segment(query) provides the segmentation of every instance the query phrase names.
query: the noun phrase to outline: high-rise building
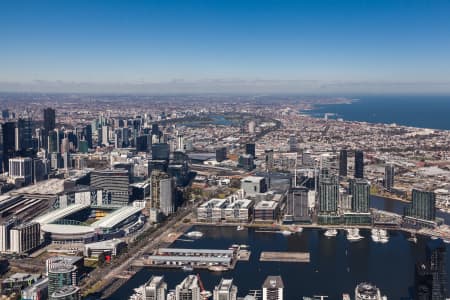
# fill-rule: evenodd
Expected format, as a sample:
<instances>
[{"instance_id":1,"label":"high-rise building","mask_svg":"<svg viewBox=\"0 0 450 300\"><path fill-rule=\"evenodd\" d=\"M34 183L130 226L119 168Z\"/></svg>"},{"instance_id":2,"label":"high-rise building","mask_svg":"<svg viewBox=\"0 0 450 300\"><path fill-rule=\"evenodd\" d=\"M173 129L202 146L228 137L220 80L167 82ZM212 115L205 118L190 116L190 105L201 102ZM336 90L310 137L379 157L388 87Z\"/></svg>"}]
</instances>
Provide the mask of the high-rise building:
<instances>
[{"instance_id":1,"label":"high-rise building","mask_svg":"<svg viewBox=\"0 0 450 300\"><path fill-rule=\"evenodd\" d=\"M236 300L237 298L237 293L238 289L237 286L233 285L233 279L226 279L222 278L219 284L220 285L215 286L213 293L213 300Z\"/></svg>"},{"instance_id":2,"label":"high-rise building","mask_svg":"<svg viewBox=\"0 0 450 300\"><path fill-rule=\"evenodd\" d=\"M242 168L247 171L253 171L251 170L255 169L254 158L255 157L250 154L244 154L240 156L239 157L238 161L238 165L241 169Z\"/></svg>"},{"instance_id":3,"label":"high-rise building","mask_svg":"<svg viewBox=\"0 0 450 300\"><path fill-rule=\"evenodd\" d=\"M10 219L5 221L0 224L0 252L5 252L9 250L10 248L10 230L14 227L15 223L15 219Z\"/></svg>"},{"instance_id":4,"label":"high-rise building","mask_svg":"<svg viewBox=\"0 0 450 300\"><path fill-rule=\"evenodd\" d=\"M6 173L9 169L9 167L8 160L13 157L14 157L15 153L15 122L7 122L3 124L2 123L3 143L3 169Z\"/></svg>"},{"instance_id":5,"label":"high-rise building","mask_svg":"<svg viewBox=\"0 0 450 300\"><path fill-rule=\"evenodd\" d=\"M409 207L405 208L405 215L409 217L426 220L434 221L436 213L436 200L435 193L430 191L425 191L414 189L412 191L412 201Z\"/></svg>"},{"instance_id":6,"label":"high-rise building","mask_svg":"<svg viewBox=\"0 0 450 300\"><path fill-rule=\"evenodd\" d=\"M369 212L370 204L370 185L368 181L364 179L357 179L353 182L352 187L352 196L351 207L353 212L364 213L365 213Z\"/></svg>"},{"instance_id":7,"label":"high-rise building","mask_svg":"<svg viewBox=\"0 0 450 300\"><path fill-rule=\"evenodd\" d=\"M254 158L256 157L256 148L254 143L247 143L245 147L245 154L250 155Z\"/></svg>"},{"instance_id":8,"label":"high-rise building","mask_svg":"<svg viewBox=\"0 0 450 300\"><path fill-rule=\"evenodd\" d=\"M66 285L61 287L55 291L51 294L49 294L49 300L81 300L81 295L80 297L81 292L79 287L70 285Z\"/></svg>"},{"instance_id":9,"label":"high-rise building","mask_svg":"<svg viewBox=\"0 0 450 300\"><path fill-rule=\"evenodd\" d=\"M165 143L155 143L157 144L152 144L152 160L164 160L168 161L170 157L170 149L169 144Z\"/></svg>"},{"instance_id":10,"label":"high-rise building","mask_svg":"<svg viewBox=\"0 0 450 300\"><path fill-rule=\"evenodd\" d=\"M167 216L173 213L175 209L174 192L175 186L173 178L166 173L157 170L152 172L151 177L151 198L150 207L158 213L162 213L163 215Z\"/></svg>"},{"instance_id":11,"label":"high-rise building","mask_svg":"<svg viewBox=\"0 0 450 300\"><path fill-rule=\"evenodd\" d=\"M24 184L22 185L27 185L32 183L32 174L33 166L32 159L28 157L17 157L15 158L10 158L9 161L9 177L15 181L19 181Z\"/></svg>"},{"instance_id":12,"label":"high-rise building","mask_svg":"<svg viewBox=\"0 0 450 300\"><path fill-rule=\"evenodd\" d=\"M386 190L391 191L394 186L394 180L395 172L394 165L392 164L387 164L385 167L384 182L384 186Z\"/></svg>"},{"instance_id":13,"label":"high-rise building","mask_svg":"<svg viewBox=\"0 0 450 300\"><path fill-rule=\"evenodd\" d=\"M48 149L48 137L49 133L54 131L56 127L56 121L55 110L51 108L47 108L43 110L44 117L42 135L43 147L44 149Z\"/></svg>"},{"instance_id":14,"label":"high-rise building","mask_svg":"<svg viewBox=\"0 0 450 300\"><path fill-rule=\"evenodd\" d=\"M337 212L337 207L339 196L339 182L337 176L320 176L319 185L319 194L318 192L319 200L319 212L324 213Z\"/></svg>"},{"instance_id":15,"label":"high-rise building","mask_svg":"<svg viewBox=\"0 0 450 300\"><path fill-rule=\"evenodd\" d=\"M357 150L355 151L354 166L354 177L357 178L364 178L364 154L362 150Z\"/></svg>"},{"instance_id":16,"label":"high-rise building","mask_svg":"<svg viewBox=\"0 0 450 300\"><path fill-rule=\"evenodd\" d=\"M372 284L363 282L357 285L355 289L355 300L381 300L383 299L380 292L379 288Z\"/></svg>"},{"instance_id":17,"label":"high-rise building","mask_svg":"<svg viewBox=\"0 0 450 300\"><path fill-rule=\"evenodd\" d=\"M294 187L289 190L287 197L287 206L285 217L285 221L303 222L307 222L311 220L308 207L308 196L309 190L305 187Z\"/></svg>"},{"instance_id":18,"label":"high-rise building","mask_svg":"<svg viewBox=\"0 0 450 300\"><path fill-rule=\"evenodd\" d=\"M23 151L31 149L33 147L32 142L32 122L31 118L26 117L28 118L19 118L16 124L15 133L15 150L18 151Z\"/></svg>"},{"instance_id":19,"label":"high-rise building","mask_svg":"<svg viewBox=\"0 0 450 300\"><path fill-rule=\"evenodd\" d=\"M272 170L274 162L273 161L274 152L273 149L267 149L263 152L265 153L265 157L266 171L269 172Z\"/></svg>"},{"instance_id":20,"label":"high-rise building","mask_svg":"<svg viewBox=\"0 0 450 300\"><path fill-rule=\"evenodd\" d=\"M284 285L281 276L268 276L265 280L262 287L262 299L265 300L283 300L284 289Z\"/></svg>"},{"instance_id":21,"label":"high-rise building","mask_svg":"<svg viewBox=\"0 0 450 300\"><path fill-rule=\"evenodd\" d=\"M289 148L289 152L297 152L297 139L295 135L290 135L289 137L288 144Z\"/></svg>"},{"instance_id":22,"label":"high-rise building","mask_svg":"<svg viewBox=\"0 0 450 300\"><path fill-rule=\"evenodd\" d=\"M120 206L124 206L128 205L130 200L129 191L130 175L128 171L119 169L115 169L113 170L99 170L91 172L91 186L102 190L106 191L112 205Z\"/></svg>"},{"instance_id":23,"label":"high-rise building","mask_svg":"<svg viewBox=\"0 0 450 300\"><path fill-rule=\"evenodd\" d=\"M40 223L31 222L29 223L23 223L15 227L10 230L10 251L16 253L25 253L31 250L36 248L40 243Z\"/></svg>"},{"instance_id":24,"label":"high-rise building","mask_svg":"<svg viewBox=\"0 0 450 300\"><path fill-rule=\"evenodd\" d=\"M165 281L163 276L152 276L149 281L145 284L144 291L144 300L166 300L167 285Z\"/></svg>"},{"instance_id":25,"label":"high-rise building","mask_svg":"<svg viewBox=\"0 0 450 300\"><path fill-rule=\"evenodd\" d=\"M200 289L198 277L194 275L188 275L181 283L176 286L175 292L176 296L176 300L200 300L201 298L200 294L201 290Z\"/></svg>"},{"instance_id":26,"label":"high-rise building","mask_svg":"<svg viewBox=\"0 0 450 300\"><path fill-rule=\"evenodd\" d=\"M101 143L103 145L108 146L109 144L109 126L105 125L103 126L102 127L102 131L101 138L102 136Z\"/></svg>"},{"instance_id":27,"label":"high-rise building","mask_svg":"<svg viewBox=\"0 0 450 300\"><path fill-rule=\"evenodd\" d=\"M347 177L347 150L343 149L340 151L339 160L339 176L345 177L346 175Z\"/></svg>"},{"instance_id":28,"label":"high-rise building","mask_svg":"<svg viewBox=\"0 0 450 300\"><path fill-rule=\"evenodd\" d=\"M225 147L218 147L220 148L216 148L216 160L217 162L221 162L225 160L226 160L227 156L227 148Z\"/></svg>"},{"instance_id":29,"label":"high-rise building","mask_svg":"<svg viewBox=\"0 0 450 300\"><path fill-rule=\"evenodd\" d=\"M2 117L5 121L6 120L9 118L9 110L7 109L3 109L2 112Z\"/></svg>"},{"instance_id":30,"label":"high-rise building","mask_svg":"<svg viewBox=\"0 0 450 300\"><path fill-rule=\"evenodd\" d=\"M4 150L3 139L3 127L0 123L0 173L3 173L3 154Z\"/></svg>"},{"instance_id":31,"label":"high-rise building","mask_svg":"<svg viewBox=\"0 0 450 300\"><path fill-rule=\"evenodd\" d=\"M48 287L48 294L51 295L57 291L65 286L78 286L78 271L76 266L67 264L51 264L48 269L48 280L49 278Z\"/></svg>"},{"instance_id":32,"label":"high-rise building","mask_svg":"<svg viewBox=\"0 0 450 300\"><path fill-rule=\"evenodd\" d=\"M89 149L93 147L92 134L92 126L93 125L89 124L84 127L84 132L83 132L85 140L87 141Z\"/></svg>"}]
</instances>

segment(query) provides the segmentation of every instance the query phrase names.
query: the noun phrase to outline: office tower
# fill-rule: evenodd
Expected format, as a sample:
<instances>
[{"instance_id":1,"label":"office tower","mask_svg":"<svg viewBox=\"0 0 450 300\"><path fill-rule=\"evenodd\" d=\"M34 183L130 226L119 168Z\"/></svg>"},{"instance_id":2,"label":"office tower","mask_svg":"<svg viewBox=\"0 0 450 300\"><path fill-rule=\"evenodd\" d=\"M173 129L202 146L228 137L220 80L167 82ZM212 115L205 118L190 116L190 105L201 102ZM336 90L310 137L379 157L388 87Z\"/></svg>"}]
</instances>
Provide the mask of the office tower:
<instances>
[{"instance_id":1,"label":"office tower","mask_svg":"<svg viewBox=\"0 0 450 300\"><path fill-rule=\"evenodd\" d=\"M144 291L144 300L166 300L167 285L165 281L164 280L164 276L152 276L149 281L145 284Z\"/></svg>"},{"instance_id":2,"label":"office tower","mask_svg":"<svg viewBox=\"0 0 450 300\"><path fill-rule=\"evenodd\" d=\"M309 190L305 187L294 187L289 190L287 197L287 208L285 217L286 221L303 222L311 221L310 220L308 205L308 196Z\"/></svg>"},{"instance_id":3,"label":"office tower","mask_svg":"<svg viewBox=\"0 0 450 300\"><path fill-rule=\"evenodd\" d=\"M288 144L289 148L289 152L297 152L297 139L295 135L290 135L289 137Z\"/></svg>"},{"instance_id":4,"label":"office tower","mask_svg":"<svg viewBox=\"0 0 450 300\"><path fill-rule=\"evenodd\" d=\"M175 292L176 296L176 300L200 300L201 298L200 294L201 290L200 289L198 277L194 275L188 275L181 283L176 286Z\"/></svg>"},{"instance_id":5,"label":"office tower","mask_svg":"<svg viewBox=\"0 0 450 300\"><path fill-rule=\"evenodd\" d=\"M157 144L152 144L152 160L164 160L168 161L170 156L170 151L169 144L165 143L155 143Z\"/></svg>"},{"instance_id":6,"label":"office tower","mask_svg":"<svg viewBox=\"0 0 450 300\"><path fill-rule=\"evenodd\" d=\"M367 213L369 212L370 204L370 185L368 181L363 179L355 179L352 185L352 191L351 195L352 195L351 207L353 212L363 213Z\"/></svg>"},{"instance_id":7,"label":"office tower","mask_svg":"<svg viewBox=\"0 0 450 300\"><path fill-rule=\"evenodd\" d=\"M237 286L233 285L233 279L226 279L222 278L219 284L220 285L215 286L213 293L213 300L236 300L237 298L237 293L238 289Z\"/></svg>"},{"instance_id":8,"label":"office tower","mask_svg":"<svg viewBox=\"0 0 450 300\"><path fill-rule=\"evenodd\" d=\"M109 144L109 126L105 125L103 125L101 129L101 144L105 146L108 146Z\"/></svg>"},{"instance_id":9,"label":"office tower","mask_svg":"<svg viewBox=\"0 0 450 300\"><path fill-rule=\"evenodd\" d=\"M77 267L73 265L65 264L51 264L48 269L48 280L49 278L48 287L48 294L51 295L60 289L65 286L78 286L78 274Z\"/></svg>"},{"instance_id":10,"label":"office tower","mask_svg":"<svg viewBox=\"0 0 450 300\"><path fill-rule=\"evenodd\" d=\"M10 219L5 221L0 224L0 252L5 252L9 250L10 248L10 230L14 227L15 223L15 219Z\"/></svg>"},{"instance_id":11,"label":"office tower","mask_svg":"<svg viewBox=\"0 0 450 300\"><path fill-rule=\"evenodd\" d=\"M28 150L32 148L32 122L31 118L19 118L16 124L15 133L15 150L18 151L23 151Z\"/></svg>"},{"instance_id":12,"label":"office tower","mask_svg":"<svg viewBox=\"0 0 450 300\"><path fill-rule=\"evenodd\" d=\"M13 227L10 231L10 248L11 252L18 253L25 253L31 250L36 248L40 243L40 223L31 222L29 223L23 223L17 226Z\"/></svg>"},{"instance_id":13,"label":"office tower","mask_svg":"<svg viewBox=\"0 0 450 300\"><path fill-rule=\"evenodd\" d=\"M127 170L114 169L116 170L107 170L93 171L91 174L91 185L92 187L106 191L111 205L122 206L128 205L130 199L129 194L129 190L130 176Z\"/></svg>"},{"instance_id":14,"label":"office tower","mask_svg":"<svg viewBox=\"0 0 450 300\"><path fill-rule=\"evenodd\" d=\"M355 151L354 172L354 177L357 178L364 178L364 154L362 150L357 150Z\"/></svg>"},{"instance_id":15,"label":"office tower","mask_svg":"<svg viewBox=\"0 0 450 300\"><path fill-rule=\"evenodd\" d=\"M176 150L180 151L184 151L185 149L184 137L183 134L179 133L178 132L176 139Z\"/></svg>"},{"instance_id":16,"label":"office tower","mask_svg":"<svg viewBox=\"0 0 450 300\"><path fill-rule=\"evenodd\" d=\"M253 171L251 170L255 169L254 158L252 155L248 154L244 154L244 155L239 156L238 163L238 167L242 168L247 171Z\"/></svg>"},{"instance_id":17,"label":"office tower","mask_svg":"<svg viewBox=\"0 0 450 300\"><path fill-rule=\"evenodd\" d=\"M430 269L432 277L432 286L431 299L434 300L443 299L447 299L447 282L446 259L446 248L442 241L438 241L428 246L429 247L428 252L430 263Z\"/></svg>"},{"instance_id":18,"label":"office tower","mask_svg":"<svg viewBox=\"0 0 450 300\"><path fill-rule=\"evenodd\" d=\"M16 183L16 181L20 181L24 184L22 185L27 185L32 183L32 159L27 157L15 157L17 158L13 158L9 159L9 177L13 179Z\"/></svg>"},{"instance_id":19,"label":"office tower","mask_svg":"<svg viewBox=\"0 0 450 300\"><path fill-rule=\"evenodd\" d=\"M136 138L136 151L141 152L149 152L149 151L151 148L151 136L149 135L141 135Z\"/></svg>"},{"instance_id":20,"label":"office tower","mask_svg":"<svg viewBox=\"0 0 450 300\"><path fill-rule=\"evenodd\" d=\"M254 143L247 143L245 147L245 154L250 155L254 156L252 157L255 158L256 158L256 148Z\"/></svg>"},{"instance_id":21,"label":"office tower","mask_svg":"<svg viewBox=\"0 0 450 300\"><path fill-rule=\"evenodd\" d=\"M414 189L412 191L412 201L410 205L405 210L405 215L409 217L426 220L435 221L436 201L435 193L430 191L425 191Z\"/></svg>"},{"instance_id":22,"label":"office tower","mask_svg":"<svg viewBox=\"0 0 450 300\"><path fill-rule=\"evenodd\" d=\"M62 139L61 146L61 154L68 153L70 152L70 143L68 138L66 137Z\"/></svg>"},{"instance_id":23,"label":"office tower","mask_svg":"<svg viewBox=\"0 0 450 300\"><path fill-rule=\"evenodd\" d=\"M347 150L343 149L340 151L339 160L339 176L345 177L346 175L347 177Z\"/></svg>"},{"instance_id":24,"label":"office tower","mask_svg":"<svg viewBox=\"0 0 450 300\"><path fill-rule=\"evenodd\" d=\"M92 148L93 147L92 136L92 126L93 125L89 124L84 127L84 137L88 144L88 148Z\"/></svg>"},{"instance_id":25,"label":"office tower","mask_svg":"<svg viewBox=\"0 0 450 300\"><path fill-rule=\"evenodd\" d=\"M88 153L89 149L89 145L87 141L85 140L81 140L80 142L79 140L78 147L78 152L83 153Z\"/></svg>"},{"instance_id":26,"label":"office tower","mask_svg":"<svg viewBox=\"0 0 450 300\"><path fill-rule=\"evenodd\" d=\"M311 156L311 152L308 150L306 150L302 152L302 165L306 167L314 167L314 161L312 157Z\"/></svg>"},{"instance_id":27,"label":"office tower","mask_svg":"<svg viewBox=\"0 0 450 300\"><path fill-rule=\"evenodd\" d=\"M385 167L384 182L384 186L386 190L391 191L394 186L394 180L395 172L394 165L392 164L387 164Z\"/></svg>"},{"instance_id":28,"label":"office tower","mask_svg":"<svg viewBox=\"0 0 450 300\"><path fill-rule=\"evenodd\" d=\"M250 134L254 134L255 132L256 122L252 120L252 122L251 120L248 124L248 131Z\"/></svg>"},{"instance_id":29,"label":"office tower","mask_svg":"<svg viewBox=\"0 0 450 300\"><path fill-rule=\"evenodd\" d=\"M0 173L3 173L3 154L4 150L3 139L3 127L0 123Z\"/></svg>"},{"instance_id":30,"label":"office tower","mask_svg":"<svg viewBox=\"0 0 450 300\"><path fill-rule=\"evenodd\" d=\"M60 152L59 137L59 131L55 130L51 130L53 131L48 132L47 137L47 152L50 153L58 153Z\"/></svg>"},{"instance_id":31,"label":"office tower","mask_svg":"<svg viewBox=\"0 0 450 300\"><path fill-rule=\"evenodd\" d=\"M75 286L67 285L69 286L63 286L61 287L51 294L49 294L49 300L81 300L81 295L80 297L81 292L79 287Z\"/></svg>"},{"instance_id":32,"label":"office tower","mask_svg":"<svg viewBox=\"0 0 450 300\"><path fill-rule=\"evenodd\" d=\"M221 162L227 159L227 148L225 147L218 147L220 148L216 148L216 160L217 162Z\"/></svg>"},{"instance_id":33,"label":"office tower","mask_svg":"<svg viewBox=\"0 0 450 300\"><path fill-rule=\"evenodd\" d=\"M272 170L274 162L273 161L273 157L274 153L273 149L267 149L264 151L265 155L266 171L269 172Z\"/></svg>"},{"instance_id":34,"label":"office tower","mask_svg":"<svg viewBox=\"0 0 450 300\"><path fill-rule=\"evenodd\" d=\"M48 149L48 137L50 133L54 131L56 127L56 123L55 110L51 108L45 108L43 112L44 115L43 126L42 136L43 146L44 149Z\"/></svg>"},{"instance_id":35,"label":"office tower","mask_svg":"<svg viewBox=\"0 0 450 300\"><path fill-rule=\"evenodd\" d=\"M330 212L337 212L337 207L339 196L339 187L338 178L335 176L321 176L319 183L319 212L325 213Z\"/></svg>"},{"instance_id":36,"label":"office tower","mask_svg":"<svg viewBox=\"0 0 450 300\"><path fill-rule=\"evenodd\" d=\"M265 177L255 176L250 176L243 178L241 181L241 188L246 196L254 196L261 193L265 193L267 191L267 187Z\"/></svg>"},{"instance_id":37,"label":"office tower","mask_svg":"<svg viewBox=\"0 0 450 300\"><path fill-rule=\"evenodd\" d=\"M174 189L175 187L173 179L167 173L156 170L151 173L151 198L150 207L155 210L167 216L173 213L175 208L174 201Z\"/></svg>"},{"instance_id":38,"label":"office tower","mask_svg":"<svg viewBox=\"0 0 450 300\"><path fill-rule=\"evenodd\" d=\"M7 122L3 124L2 123L3 143L3 170L4 172L8 172L9 168L8 160L13 157L14 157L15 153L15 122Z\"/></svg>"},{"instance_id":39,"label":"office tower","mask_svg":"<svg viewBox=\"0 0 450 300\"><path fill-rule=\"evenodd\" d=\"M363 283L358 284L355 289L355 300L381 300L383 299L380 292L379 288L372 284L363 282Z\"/></svg>"},{"instance_id":40,"label":"office tower","mask_svg":"<svg viewBox=\"0 0 450 300\"><path fill-rule=\"evenodd\" d=\"M2 109L2 118L5 120L9 118L9 111L8 109L4 109L3 111Z\"/></svg>"},{"instance_id":41,"label":"office tower","mask_svg":"<svg viewBox=\"0 0 450 300\"><path fill-rule=\"evenodd\" d=\"M265 300L282 300L283 298L284 285L281 276L268 276L265 280L262 287L262 299Z\"/></svg>"}]
</instances>

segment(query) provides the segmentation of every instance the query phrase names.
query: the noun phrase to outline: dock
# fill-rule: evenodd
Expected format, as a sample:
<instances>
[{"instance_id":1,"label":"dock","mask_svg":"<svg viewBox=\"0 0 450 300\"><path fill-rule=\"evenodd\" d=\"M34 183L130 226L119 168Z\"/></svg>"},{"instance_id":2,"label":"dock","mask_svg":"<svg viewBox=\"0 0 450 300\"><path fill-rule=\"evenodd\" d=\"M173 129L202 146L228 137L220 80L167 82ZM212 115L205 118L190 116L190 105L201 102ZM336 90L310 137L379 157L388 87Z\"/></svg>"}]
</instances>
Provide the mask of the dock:
<instances>
[{"instance_id":1,"label":"dock","mask_svg":"<svg viewBox=\"0 0 450 300\"><path fill-rule=\"evenodd\" d=\"M306 252L262 252L260 257L260 261L277 262L300 262L309 263L310 261L310 253Z\"/></svg>"}]
</instances>

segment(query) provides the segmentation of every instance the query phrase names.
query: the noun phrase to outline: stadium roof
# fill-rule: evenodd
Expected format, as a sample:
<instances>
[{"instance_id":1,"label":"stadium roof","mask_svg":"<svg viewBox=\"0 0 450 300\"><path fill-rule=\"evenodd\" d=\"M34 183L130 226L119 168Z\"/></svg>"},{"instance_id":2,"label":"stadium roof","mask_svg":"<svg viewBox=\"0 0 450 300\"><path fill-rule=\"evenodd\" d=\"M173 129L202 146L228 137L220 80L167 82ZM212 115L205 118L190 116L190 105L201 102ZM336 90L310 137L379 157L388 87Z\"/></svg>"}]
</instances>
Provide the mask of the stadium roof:
<instances>
[{"instance_id":1,"label":"stadium roof","mask_svg":"<svg viewBox=\"0 0 450 300\"><path fill-rule=\"evenodd\" d=\"M43 224L41 228L42 231L60 235L72 235L94 233L95 229L91 227L88 226L72 225L50 224Z\"/></svg>"},{"instance_id":2,"label":"stadium roof","mask_svg":"<svg viewBox=\"0 0 450 300\"><path fill-rule=\"evenodd\" d=\"M112 228L114 227L131 216L141 211L142 209L137 207L127 206L126 207L122 207L101 219L91 224L91 227L96 228Z\"/></svg>"},{"instance_id":3,"label":"stadium roof","mask_svg":"<svg viewBox=\"0 0 450 300\"><path fill-rule=\"evenodd\" d=\"M54 210L46 214L40 216L34 219L33 221L38 223L42 225L45 224L49 224L81 210L89 207L89 204L74 204L67 207Z\"/></svg>"}]
</instances>

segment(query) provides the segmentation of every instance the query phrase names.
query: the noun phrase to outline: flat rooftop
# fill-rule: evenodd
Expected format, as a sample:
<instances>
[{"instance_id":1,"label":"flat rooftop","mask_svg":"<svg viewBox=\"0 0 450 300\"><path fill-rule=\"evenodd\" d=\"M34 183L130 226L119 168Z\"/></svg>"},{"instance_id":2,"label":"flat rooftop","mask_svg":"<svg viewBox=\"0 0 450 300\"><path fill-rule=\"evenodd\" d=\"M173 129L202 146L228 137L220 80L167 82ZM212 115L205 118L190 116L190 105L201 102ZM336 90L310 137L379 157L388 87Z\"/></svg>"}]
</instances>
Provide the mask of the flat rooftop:
<instances>
[{"instance_id":1,"label":"flat rooftop","mask_svg":"<svg viewBox=\"0 0 450 300\"><path fill-rule=\"evenodd\" d=\"M223 249L195 249L175 248L160 248L156 251L159 253L176 253L197 254L214 254L221 255L219 254L226 255L233 255L234 251L233 250Z\"/></svg>"},{"instance_id":2,"label":"flat rooftop","mask_svg":"<svg viewBox=\"0 0 450 300\"><path fill-rule=\"evenodd\" d=\"M101 219L91 224L92 229L93 228L113 228L123 221L130 217L131 216L138 213L143 209L141 208L129 206L125 206L118 209Z\"/></svg>"},{"instance_id":3,"label":"flat rooftop","mask_svg":"<svg viewBox=\"0 0 450 300\"><path fill-rule=\"evenodd\" d=\"M49 224L54 222L65 217L89 207L91 205L87 204L74 204L64 208L60 208L40 216L34 219L33 221L38 223L42 225L45 224Z\"/></svg>"}]
</instances>

